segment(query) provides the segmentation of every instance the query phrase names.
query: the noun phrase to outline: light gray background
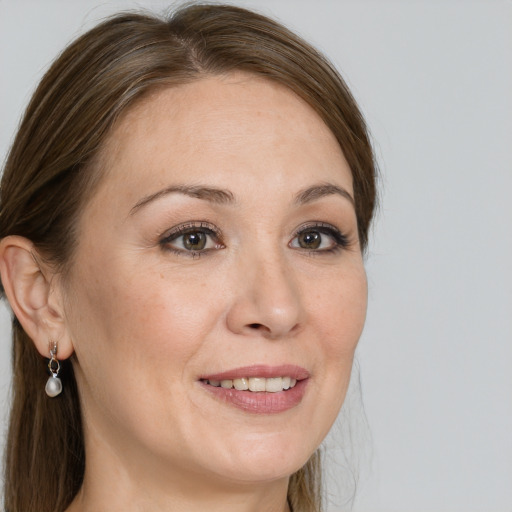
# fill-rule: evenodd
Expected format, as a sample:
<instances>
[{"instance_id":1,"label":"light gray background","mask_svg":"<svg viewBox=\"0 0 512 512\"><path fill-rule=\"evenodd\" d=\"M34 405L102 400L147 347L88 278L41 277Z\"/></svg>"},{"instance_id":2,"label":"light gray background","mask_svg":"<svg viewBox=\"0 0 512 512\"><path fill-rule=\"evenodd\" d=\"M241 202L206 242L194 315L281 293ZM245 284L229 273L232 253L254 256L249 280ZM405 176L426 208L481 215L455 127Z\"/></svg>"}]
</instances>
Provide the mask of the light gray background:
<instances>
[{"instance_id":1,"label":"light gray background","mask_svg":"<svg viewBox=\"0 0 512 512\"><path fill-rule=\"evenodd\" d=\"M256 0L237 3L274 15L323 49L342 71L360 103L372 129L383 174L382 203L367 264L370 287L369 319L358 350L364 402L373 441L373 457L359 482L355 512L512 512L512 503L512 229L512 2L503 0L457 1ZM0 0L0 159L4 157L22 111L44 69L69 40L107 14L124 7L145 6L161 10L169 2L18 0ZM8 316L2 309L0 356L0 400L4 432L10 374ZM341 500L333 488L335 504Z\"/></svg>"}]
</instances>

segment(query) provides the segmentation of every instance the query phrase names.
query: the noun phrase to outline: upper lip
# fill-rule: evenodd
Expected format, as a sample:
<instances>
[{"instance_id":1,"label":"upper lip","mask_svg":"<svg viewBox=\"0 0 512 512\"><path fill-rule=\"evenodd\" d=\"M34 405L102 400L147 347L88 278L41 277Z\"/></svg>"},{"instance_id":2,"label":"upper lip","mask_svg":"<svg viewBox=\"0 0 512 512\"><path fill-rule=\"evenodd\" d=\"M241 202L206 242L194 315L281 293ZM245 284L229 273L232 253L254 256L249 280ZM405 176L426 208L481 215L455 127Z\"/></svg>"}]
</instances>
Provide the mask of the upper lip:
<instances>
[{"instance_id":1,"label":"upper lip","mask_svg":"<svg viewBox=\"0 0 512 512\"><path fill-rule=\"evenodd\" d=\"M227 380L232 380L242 378L259 377L268 378L283 377L287 376L297 380L302 380L308 378L311 374L304 368L296 365L288 364L273 366L260 364L245 366L213 374L202 375L199 380L214 380L218 381Z\"/></svg>"}]
</instances>

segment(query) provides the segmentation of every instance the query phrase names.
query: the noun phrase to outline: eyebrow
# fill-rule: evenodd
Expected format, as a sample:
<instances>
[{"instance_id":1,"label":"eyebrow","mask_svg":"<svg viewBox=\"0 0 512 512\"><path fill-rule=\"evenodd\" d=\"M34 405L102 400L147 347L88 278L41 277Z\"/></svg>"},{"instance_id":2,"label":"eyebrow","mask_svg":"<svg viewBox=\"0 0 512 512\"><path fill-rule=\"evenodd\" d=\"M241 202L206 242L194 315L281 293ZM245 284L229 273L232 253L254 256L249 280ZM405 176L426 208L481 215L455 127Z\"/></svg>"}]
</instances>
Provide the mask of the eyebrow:
<instances>
[{"instance_id":1,"label":"eyebrow","mask_svg":"<svg viewBox=\"0 0 512 512\"><path fill-rule=\"evenodd\" d=\"M329 183L324 183L312 186L298 193L295 197L294 202L299 205L303 205L317 200L330 195L339 195L346 199L355 207L355 202L351 194L345 189L337 185Z\"/></svg>"},{"instance_id":2,"label":"eyebrow","mask_svg":"<svg viewBox=\"0 0 512 512\"><path fill-rule=\"evenodd\" d=\"M178 193L191 197L208 201L217 204L233 204L236 202L233 194L229 190L195 185L173 185L145 197L138 201L130 211L130 215L132 215L145 206L154 201L169 194ZM340 186L328 183L324 183L309 187L296 194L293 202L298 205L302 205L310 203L330 195L338 195L348 200L355 207L354 199L348 191Z\"/></svg>"},{"instance_id":3,"label":"eyebrow","mask_svg":"<svg viewBox=\"0 0 512 512\"><path fill-rule=\"evenodd\" d=\"M145 206L154 201L160 198L173 193L179 193L187 196L204 200L218 204L227 204L236 203L233 195L230 191L217 188L191 185L174 185L147 196L138 201L130 211L130 215L132 215Z\"/></svg>"}]
</instances>

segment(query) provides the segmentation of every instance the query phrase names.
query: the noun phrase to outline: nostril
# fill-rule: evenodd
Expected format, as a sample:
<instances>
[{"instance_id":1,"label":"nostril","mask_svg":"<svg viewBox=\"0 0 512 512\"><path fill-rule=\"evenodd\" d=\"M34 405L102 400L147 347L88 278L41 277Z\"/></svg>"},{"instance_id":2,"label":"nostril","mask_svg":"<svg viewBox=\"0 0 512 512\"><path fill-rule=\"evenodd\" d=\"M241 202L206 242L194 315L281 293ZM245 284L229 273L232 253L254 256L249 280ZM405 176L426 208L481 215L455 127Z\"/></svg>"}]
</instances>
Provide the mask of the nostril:
<instances>
[{"instance_id":1,"label":"nostril","mask_svg":"<svg viewBox=\"0 0 512 512\"><path fill-rule=\"evenodd\" d=\"M262 330L269 331L269 329L265 326L263 324L257 323L252 323L247 326L251 329L258 330Z\"/></svg>"}]
</instances>

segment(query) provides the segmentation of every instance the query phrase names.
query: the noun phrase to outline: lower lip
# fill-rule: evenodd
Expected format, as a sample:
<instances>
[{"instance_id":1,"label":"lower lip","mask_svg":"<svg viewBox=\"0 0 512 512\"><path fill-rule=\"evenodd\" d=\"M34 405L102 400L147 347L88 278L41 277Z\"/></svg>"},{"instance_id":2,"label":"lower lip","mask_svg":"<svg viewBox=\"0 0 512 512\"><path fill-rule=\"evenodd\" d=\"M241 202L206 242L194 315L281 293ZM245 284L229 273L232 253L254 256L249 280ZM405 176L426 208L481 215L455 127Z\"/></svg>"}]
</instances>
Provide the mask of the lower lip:
<instances>
[{"instance_id":1,"label":"lower lip","mask_svg":"<svg viewBox=\"0 0 512 512\"><path fill-rule=\"evenodd\" d=\"M293 388L279 392L262 392L240 391L233 388L229 389L212 386L201 381L203 388L220 400L239 409L249 413L262 414L272 414L284 412L295 407L302 401L306 389L308 378L297 382Z\"/></svg>"}]
</instances>

